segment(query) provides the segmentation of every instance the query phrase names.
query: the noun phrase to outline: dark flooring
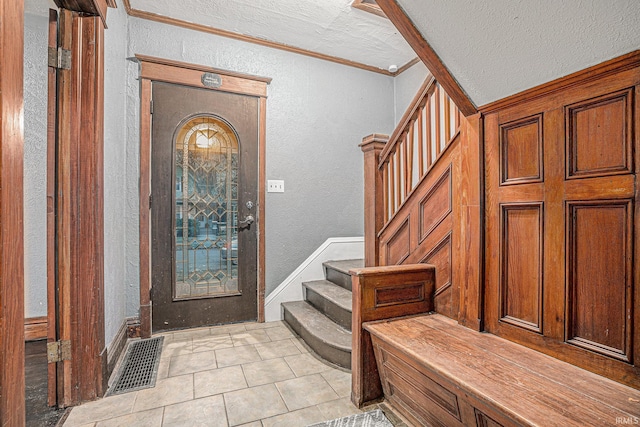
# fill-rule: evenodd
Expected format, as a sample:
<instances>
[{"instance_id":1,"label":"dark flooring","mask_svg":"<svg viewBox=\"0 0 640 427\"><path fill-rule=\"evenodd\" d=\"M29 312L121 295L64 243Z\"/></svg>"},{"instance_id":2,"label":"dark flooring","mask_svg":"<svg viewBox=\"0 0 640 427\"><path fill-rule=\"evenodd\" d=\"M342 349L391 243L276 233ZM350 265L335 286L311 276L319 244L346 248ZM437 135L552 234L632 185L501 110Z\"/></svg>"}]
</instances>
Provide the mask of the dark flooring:
<instances>
[{"instance_id":1,"label":"dark flooring","mask_svg":"<svg viewBox=\"0 0 640 427\"><path fill-rule=\"evenodd\" d=\"M65 411L60 409L52 408L47 405L47 384L48 380L46 346L46 340L25 343L25 364L26 402L26 427L55 427Z\"/></svg>"}]
</instances>

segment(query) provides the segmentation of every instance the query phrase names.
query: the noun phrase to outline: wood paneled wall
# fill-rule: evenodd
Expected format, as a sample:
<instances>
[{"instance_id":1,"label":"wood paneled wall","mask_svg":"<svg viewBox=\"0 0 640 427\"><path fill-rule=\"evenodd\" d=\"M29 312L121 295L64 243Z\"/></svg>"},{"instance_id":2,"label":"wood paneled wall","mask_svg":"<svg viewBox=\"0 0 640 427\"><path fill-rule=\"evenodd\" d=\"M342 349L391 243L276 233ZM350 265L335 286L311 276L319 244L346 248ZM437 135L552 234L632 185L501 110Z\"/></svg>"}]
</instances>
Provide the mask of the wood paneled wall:
<instances>
[{"instance_id":1,"label":"wood paneled wall","mask_svg":"<svg viewBox=\"0 0 640 427\"><path fill-rule=\"evenodd\" d=\"M546 95L541 88L532 89L530 98L519 96L488 108L484 122L486 163L485 185L486 199L486 302L486 330L634 387L640 387L640 370L636 367L640 360L640 294L638 286L638 220L639 198L637 178L640 150L638 128L640 121L640 52L595 67L565 80L566 84L550 83Z\"/></svg>"},{"instance_id":2,"label":"wood paneled wall","mask_svg":"<svg viewBox=\"0 0 640 427\"><path fill-rule=\"evenodd\" d=\"M481 218L482 192L482 124L480 113L466 118L460 117L459 130L432 166L400 206L395 214L377 234L367 233L365 240L377 240L379 247L376 254L372 249L369 257L376 256L375 265L383 266L424 263L436 266L435 310L473 329L480 330L482 323L482 248L483 234ZM368 202L387 198L380 196L375 198L370 190ZM366 182L371 182L376 177L370 176ZM373 224L373 217L368 221Z\"/></svg>"},{"instance_id":3,"label":"wood paneled wall","mask_svg":"<svg viewBox=\"0 0 640 427\"><path fill-rule=\"evenodd\" d=\"M25 424L24 340L24 294L23 197L23 145L24 141L23 116L23 25L24 19L23 0L0 0L0 217L0 426L20 426Z\"/></svg>"},{"instance_id":4,"label":"wood paneled wall","mask_svg":"<svg viewBox=\"0 0 640 427\"><path fill-rule=\"evenodd\" d=\"M435 310L453 319L458 319L459 295L458 283L453 280L453 267L458 258L454 250L454 224L454 219L460 216L460 207L458 183L460 174L460 136L459 134L412 195L380 233L380 244L379 265L384 266L425 263L436 265Z\"/></svg>"}]
</instances>

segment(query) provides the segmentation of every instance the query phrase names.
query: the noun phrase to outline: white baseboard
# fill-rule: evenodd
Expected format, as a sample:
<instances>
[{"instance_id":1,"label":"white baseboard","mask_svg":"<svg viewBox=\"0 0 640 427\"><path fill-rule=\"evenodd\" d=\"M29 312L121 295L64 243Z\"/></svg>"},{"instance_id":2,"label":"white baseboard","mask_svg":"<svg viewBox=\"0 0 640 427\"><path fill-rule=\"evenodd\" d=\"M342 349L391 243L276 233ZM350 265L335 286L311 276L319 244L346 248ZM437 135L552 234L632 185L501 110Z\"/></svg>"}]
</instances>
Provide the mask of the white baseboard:
<instances>
[{"instance_id":1,"label":"white baseboard","mask_svg":"<svg viewBox=\"0 0 640 427\"><path fill-rule=\"evenodd\" d=\"M323 262L334 260L361 259L364 257L364 237L349 237L347 238L329 238L315 251L292 273L273 291L265 298L265 321L276 321L282 319L281 303L291 301L298 301L303 300L302 281L320 280L324 278Z\"/></svg>"}]
</instances>

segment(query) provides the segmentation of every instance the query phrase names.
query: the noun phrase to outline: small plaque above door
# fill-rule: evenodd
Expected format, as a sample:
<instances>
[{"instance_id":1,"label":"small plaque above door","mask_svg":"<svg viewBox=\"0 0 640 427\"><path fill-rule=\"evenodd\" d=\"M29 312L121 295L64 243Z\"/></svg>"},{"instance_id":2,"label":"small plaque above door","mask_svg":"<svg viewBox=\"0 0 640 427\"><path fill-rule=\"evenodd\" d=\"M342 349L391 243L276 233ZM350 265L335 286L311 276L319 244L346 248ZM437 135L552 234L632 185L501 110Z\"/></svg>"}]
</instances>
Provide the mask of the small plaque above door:
<instances>
[{"instance_id":1,"label":"small plaque above door","mask_svg":"<svg viewBox=\"0 0 640 427\"><path fill-rule=\"evenodd\" d=\"M218 88L222 85L222 79L220 75L212 73L204 73L201 78L202 83L205 87Z\"/></svg>"}]
</instances>

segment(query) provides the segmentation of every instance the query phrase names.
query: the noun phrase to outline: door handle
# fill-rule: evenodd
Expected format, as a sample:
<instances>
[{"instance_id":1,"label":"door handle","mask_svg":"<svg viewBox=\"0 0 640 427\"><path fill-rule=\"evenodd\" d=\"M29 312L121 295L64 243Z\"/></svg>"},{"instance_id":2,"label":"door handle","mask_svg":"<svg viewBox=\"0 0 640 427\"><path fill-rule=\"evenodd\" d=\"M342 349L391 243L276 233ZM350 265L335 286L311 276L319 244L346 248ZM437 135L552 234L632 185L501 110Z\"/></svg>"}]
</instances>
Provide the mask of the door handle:
<instances>
[{"instance_id":1,"label":"door handle","mask_svg":"<svg viewBox=\"0 0 640 427\"><path fill-rule=\"evenodd\" d=\"M255 220L253 216L251 215L246 215L244 219L244 220L239 221L239 227L241 228L245 228L250 226Z\"/></svg>"}]
</instances>

